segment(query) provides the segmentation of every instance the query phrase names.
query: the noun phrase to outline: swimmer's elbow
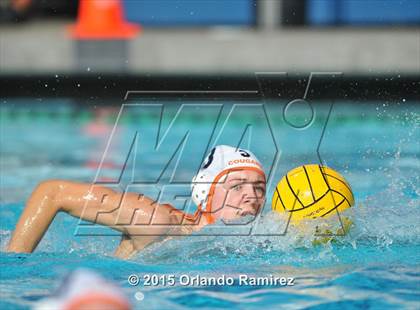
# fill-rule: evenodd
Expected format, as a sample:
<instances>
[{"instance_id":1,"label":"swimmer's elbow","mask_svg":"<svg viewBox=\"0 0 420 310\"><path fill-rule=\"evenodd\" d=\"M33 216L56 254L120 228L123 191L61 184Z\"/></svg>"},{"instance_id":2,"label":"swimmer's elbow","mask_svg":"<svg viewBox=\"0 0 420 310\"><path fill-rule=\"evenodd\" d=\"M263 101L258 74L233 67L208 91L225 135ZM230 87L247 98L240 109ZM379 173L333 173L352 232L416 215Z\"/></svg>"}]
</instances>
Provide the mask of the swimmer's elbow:
<instances>
[{"instance_id":1,"label":"swimmer's elbow","mask_svg":"<svg viewBox=\"0 0 420 310\"><path fill-rule=\"evenodd\" d=\"M46 199L50 201L49 206L55 208L56 208L58 212L60 208L59 209L60 204L56 203L56 198L63 187L63 184L67 181L55 179L50 179L52 180L48 180L40 182L34 191L31 197L31 198L40 199Z\"/></svg>"},{"instance_id":2,"label":"swimmer's elbow","mask_svg":"<svg viewBox=\"0 0 420 310\"><path fill-rule=\"evenodd\" d=\"M57 191L62 183L65 182L65 181L57 179L49 179L51 180L47 180L40 182L36 188L36 191L49 192L53 192Z\"/></svg>"}]
</instances>

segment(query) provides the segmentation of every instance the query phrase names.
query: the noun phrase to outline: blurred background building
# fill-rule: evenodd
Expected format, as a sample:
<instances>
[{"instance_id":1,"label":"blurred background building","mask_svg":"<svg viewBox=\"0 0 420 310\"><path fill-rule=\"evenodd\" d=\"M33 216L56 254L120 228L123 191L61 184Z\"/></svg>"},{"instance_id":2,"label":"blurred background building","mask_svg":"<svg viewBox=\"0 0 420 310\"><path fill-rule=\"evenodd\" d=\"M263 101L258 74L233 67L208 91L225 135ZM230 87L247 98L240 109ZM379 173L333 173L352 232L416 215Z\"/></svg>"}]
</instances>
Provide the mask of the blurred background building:
<instances>
[{"instance_id":1,"label":"blurred background building","mask_svg":"<svg viewBox=\"0 0 420 310\"><path fill-rule=\"evenodd\" d=\"M141 26L141 30L129 37L88 38L72 34L69 25L75 24L79 10L79 23L83 15L79 1L36 0L7 0L1 2L0 49L1 74L8 95L12 95L15 85L25 89L33 89L37 86L26 88L25 80L35 76L54 79L55 75L76 76L78 80L88 77L92 81L92 75L106 77L119 75L119 83L129 83L122 78L135 76L140 77L190 78L194 76L235 77L253 76L254 72L284 72L302 74L319 71L342 72L348 76L397 75L418 75L420 71L420 1L412 0L228 0L141 0L134 1L92 0L80 1L94 3L118 3L124 12L126 21ZM107 18L96 6L96 14L85 17L85 21Z\"/></svg>"}]
</instances>

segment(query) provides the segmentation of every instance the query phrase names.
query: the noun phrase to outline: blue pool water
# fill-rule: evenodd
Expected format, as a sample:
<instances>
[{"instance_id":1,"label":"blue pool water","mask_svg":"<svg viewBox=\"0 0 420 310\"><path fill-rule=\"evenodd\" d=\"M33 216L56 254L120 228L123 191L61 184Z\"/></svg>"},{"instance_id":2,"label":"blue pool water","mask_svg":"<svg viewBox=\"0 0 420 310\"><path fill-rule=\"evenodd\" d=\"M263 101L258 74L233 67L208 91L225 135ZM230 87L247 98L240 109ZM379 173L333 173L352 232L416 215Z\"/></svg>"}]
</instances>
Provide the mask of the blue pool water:
<instances>
[{"instance_id":1,"label":"blue pool water","mask_svg":"<svg viewBox=\"0 0 420 310\"><path fill-rule=\"evenodd\" d=\"M114 258L112 254L119 241L119 236L110 232L101 236L74 236L78 221L64 214L58 215L34 254L11 254L3 252L26 200L37 183L50 177L90 182L96 177L112 180L119 176L136 132L140 135L139 145L153 145L157 123L152 110L143 115L144 107L138 107L121 116L99 174L97 168L113 129L114 117L119 112L119 108L83 109L63 100L47 102L37 106L26 100L4 102L1 112L1 141L0 234L1 238L0 267L0 309L26 309L55 289L65 274L79 267L93 269L122 287L136 309L185 309L193 307L257 309L266 308L303 309L392 309L397 308L418 309L420 304L420 206L419 201L420 143L420 110L415 103L394 104L342 102L334 105L320 143L329 108L329 103L314 104L314 119L307 129L292 128L289 123L304 124L311 119L307 107L295 107L285 122L282 116L282 104L269 104L264 107L269 120L269 129L259 106L243 110L223 126L233 106L227 105L221 111L221 122L214 126L215 138L220 131L218 143L238 144L245 123L253 127L243 135L242 145L251 148L262 161L266 168L272 166L273 140L279 150L268 186L268 201L255 232L260 235L237 236L200 235L177 239L153 245L127 261ZM291 227L285 236L272 235L282 230L281 218L270 211L272 188L288 170L305 163L318 163L320 158L326 164L341 172L353 187L357 205L345 213L353 219L355 225L347 236L336 238L335 242L313 246L313 234L304 234ZM232 286L130 286L126 281L130 274L137 274L214 277L223 276L237 279L239 275L295 277L294 286L240 286L237 280ZM173 136L157 154L140 150L141 160L133 170L138 178L153 178L175 147L185 128L191 129L200 137L206 137L213 132L215 110L204 111L205 106L193 107L202 114L185 117L171 129ZM195 136L191 148L185 147L189 160L180 160L177 177L188 180L194 172L196 159L201 160L202 141ZM162 127L168 129L177 109L166 103ZM180 186L170 190L188 194L188 186ZM123 172L121 181L129 184L129 173ZM170 175L165 173L159 183L168 183ZM140 291L145 297L136 301L135 294Z\"/></svg>"}]
</instances>

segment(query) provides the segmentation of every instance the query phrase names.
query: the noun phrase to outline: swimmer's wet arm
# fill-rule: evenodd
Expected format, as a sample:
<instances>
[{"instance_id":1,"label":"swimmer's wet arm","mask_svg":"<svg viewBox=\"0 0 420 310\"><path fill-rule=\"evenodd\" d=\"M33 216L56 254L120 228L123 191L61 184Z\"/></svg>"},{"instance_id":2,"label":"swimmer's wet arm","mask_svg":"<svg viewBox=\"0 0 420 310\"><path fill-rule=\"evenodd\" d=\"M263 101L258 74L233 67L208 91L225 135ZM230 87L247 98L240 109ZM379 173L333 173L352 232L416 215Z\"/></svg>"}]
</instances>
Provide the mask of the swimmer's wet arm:
<instances>
[{"instance_id":1,"label":"swimmer's wet arm","mask_svg":"<svg viewBox=\"0 0 420 310\"><path fill-rule=\"evenodd\" d=\"M50 182L43 182L38 185L27 202L26 206L21 215L6 250L9 252L32 252L39 242L58 211L56 204L54 204L54 198L56 189L52 187Z\"/></svg>"},{"instance_id":2,"label":"swimmer's wet arm","mask_svg":"<svg viewBox=\"0 0 420 310\"><path fill-rule=\"evenodd\" d=\"M14 252L32 252L42 238L57 213L61 211L67 212L71 215L87 221L109 226L126 234L130 234L126 225L116 225L119 221L123 223L129 221L131 221L136 211L151 204L151 200L146 198L139 201L137 194L124 195L124 199L122 199L123 194L101 186L57 180L51 180L40 183L31 195L21 216L7 248L7 251ZM136 233L141 234L140 228L136 228Z\"/></svg>"}]
</instances>

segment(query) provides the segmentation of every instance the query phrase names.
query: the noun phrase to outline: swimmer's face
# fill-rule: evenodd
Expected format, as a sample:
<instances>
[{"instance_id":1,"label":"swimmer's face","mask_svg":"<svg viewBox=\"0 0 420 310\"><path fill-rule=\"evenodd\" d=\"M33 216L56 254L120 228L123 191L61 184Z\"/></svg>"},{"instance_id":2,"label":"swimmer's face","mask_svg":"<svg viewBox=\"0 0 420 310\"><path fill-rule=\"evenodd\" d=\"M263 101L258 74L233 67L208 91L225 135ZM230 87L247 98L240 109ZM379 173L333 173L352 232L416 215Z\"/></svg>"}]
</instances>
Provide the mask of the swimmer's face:
<instances>
[{"instance_id":1,"label":"swimmer's face","mask_svg":"<svg viewBox=\"0 0 420 310\"><path fill-rule=\"evenodd\" d=\"M265 178L258 172L250 170L242 170L238 171L234 171L229 173L216 184L212 199L212 213L214 217L229 220L236 219L242 216L251 215L256 215L260 211L265 199L266 185Z\"/></svg>"}]
</instances>

